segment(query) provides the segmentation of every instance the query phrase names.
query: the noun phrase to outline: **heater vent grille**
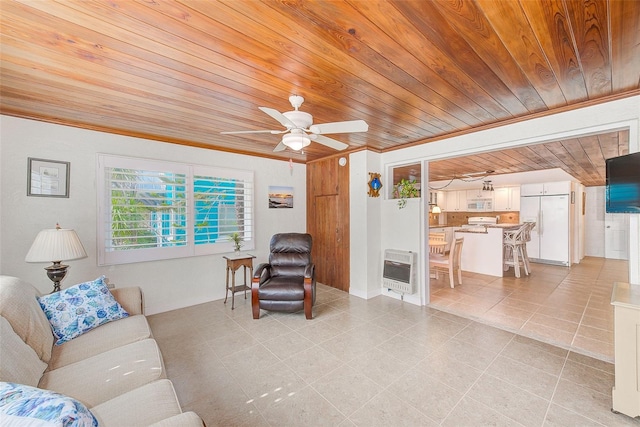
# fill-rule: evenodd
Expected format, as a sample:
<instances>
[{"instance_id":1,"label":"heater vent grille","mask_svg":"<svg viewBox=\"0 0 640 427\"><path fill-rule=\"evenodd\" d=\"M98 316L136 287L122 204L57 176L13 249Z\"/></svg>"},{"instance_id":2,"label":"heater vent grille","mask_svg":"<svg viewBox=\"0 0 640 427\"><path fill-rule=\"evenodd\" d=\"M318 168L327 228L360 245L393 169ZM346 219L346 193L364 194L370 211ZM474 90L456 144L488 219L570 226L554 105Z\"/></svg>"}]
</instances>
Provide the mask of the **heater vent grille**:
<instances>
[{"instance_id":1,"label":"heater vent grille","mask_svg":"<svg viewBox=\"0 0 640 427\"><path fill-rule=\"evenodd\" d=\"M411 294L415 293L416 275L416 266L417 254L414 252L391 249L387 249L385 252L383 270L382 287L404 293Z\"/></svg>"}]
</instances>

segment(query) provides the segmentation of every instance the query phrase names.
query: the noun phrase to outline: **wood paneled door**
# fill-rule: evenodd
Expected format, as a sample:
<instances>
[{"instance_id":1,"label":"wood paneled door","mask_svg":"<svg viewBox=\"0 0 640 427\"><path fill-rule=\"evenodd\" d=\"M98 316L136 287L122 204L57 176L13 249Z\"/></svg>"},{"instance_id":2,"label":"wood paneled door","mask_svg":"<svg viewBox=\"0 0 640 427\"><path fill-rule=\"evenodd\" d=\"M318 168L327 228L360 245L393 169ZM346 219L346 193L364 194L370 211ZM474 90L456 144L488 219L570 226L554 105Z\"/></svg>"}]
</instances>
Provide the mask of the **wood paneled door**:
<instances>
[{"instance_id":1,"label":"wood paneled door","mask_svg":"<svg viewBox=\"0 0 640 427\"><path fill-rule=\"evenodd\" d=\"M312 257L316 267L316 280L321 283L348 292L349 290L350 259L349 220L349 167L348 163L344 166L339 166L339 156L307 164L307 232L313 236L313 244Z\"/></svg>"}]
</instances>

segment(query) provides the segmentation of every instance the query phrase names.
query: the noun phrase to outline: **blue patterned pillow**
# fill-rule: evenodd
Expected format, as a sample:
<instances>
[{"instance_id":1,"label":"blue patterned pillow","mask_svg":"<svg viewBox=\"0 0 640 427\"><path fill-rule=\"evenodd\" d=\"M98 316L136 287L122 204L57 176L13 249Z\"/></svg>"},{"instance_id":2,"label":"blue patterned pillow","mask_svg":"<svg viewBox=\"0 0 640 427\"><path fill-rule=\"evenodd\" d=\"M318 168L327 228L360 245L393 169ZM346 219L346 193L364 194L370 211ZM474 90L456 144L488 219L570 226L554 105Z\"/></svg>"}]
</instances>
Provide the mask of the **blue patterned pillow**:
<instances>
[{"instance_id":1,"label":"blue patterned pillow","mask_svg":"<svg viewBox=\"0 0 640 427\"><path fill-rule=\"evenodd\" d=\"M2 419L2 426L53 426L76 427L98 427L98 422L92 413L81 403L74 399L51 391L14 383L0 382L0 419Z\"/></svg>"},{"instance_id":2,"label":"blue patterned pillow","mask_svg":"<svg viewBox=\"0 0 640 427\"><path fill-rule=\"evenodd\" d=\"M39 297L38 300L50 323L57 338L56 345L60 345L101 325L120 318L130 316L115 299L104 283L104 275L95 280L78 284L54 293Z\"/></svg>"}]
</instances>

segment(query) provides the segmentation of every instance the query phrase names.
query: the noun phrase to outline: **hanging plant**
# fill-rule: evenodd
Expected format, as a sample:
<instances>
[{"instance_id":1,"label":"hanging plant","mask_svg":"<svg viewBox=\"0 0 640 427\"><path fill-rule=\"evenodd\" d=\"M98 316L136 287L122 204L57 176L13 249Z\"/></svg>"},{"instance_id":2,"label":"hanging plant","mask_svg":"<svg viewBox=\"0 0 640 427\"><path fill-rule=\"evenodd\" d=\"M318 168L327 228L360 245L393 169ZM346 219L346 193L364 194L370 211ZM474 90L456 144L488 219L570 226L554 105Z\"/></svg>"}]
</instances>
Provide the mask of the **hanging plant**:
<instances>
[{"instance_id":1,"label":"hanging plant","mask_svg":"<svg viewBox=\"0 0 640 427\"><path fill-rule=\"evenodd\" d=\"M415 180L408 180L403 178L394 187L394 197L399 198L398 203L399 210L405 207L407 202L407 198L415 198L420 197L420 190L418 187L419 183Z\"/></svg>"}]
</instances>

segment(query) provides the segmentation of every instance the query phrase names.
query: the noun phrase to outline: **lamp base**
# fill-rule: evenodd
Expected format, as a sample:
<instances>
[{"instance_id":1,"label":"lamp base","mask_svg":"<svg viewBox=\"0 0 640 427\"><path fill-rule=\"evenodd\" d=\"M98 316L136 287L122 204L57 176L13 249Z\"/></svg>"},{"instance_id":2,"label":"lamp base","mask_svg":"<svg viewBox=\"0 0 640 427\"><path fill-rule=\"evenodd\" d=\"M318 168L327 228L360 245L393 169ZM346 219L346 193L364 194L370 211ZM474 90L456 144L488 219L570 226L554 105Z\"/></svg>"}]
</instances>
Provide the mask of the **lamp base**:
<instances>
[{"instance_id":1,"label":"lamp base","mask_svg":"<svg viewBox=\"0 0 640 427\"><path fill-rule=\"evenodd\" d=\"M52 293L60 291L60 283L66 275L69 265L62 265L60 261L54 261L52 265L45 268L48 278L53 282L54 286Z\"/></svg>"}]
</instances>

